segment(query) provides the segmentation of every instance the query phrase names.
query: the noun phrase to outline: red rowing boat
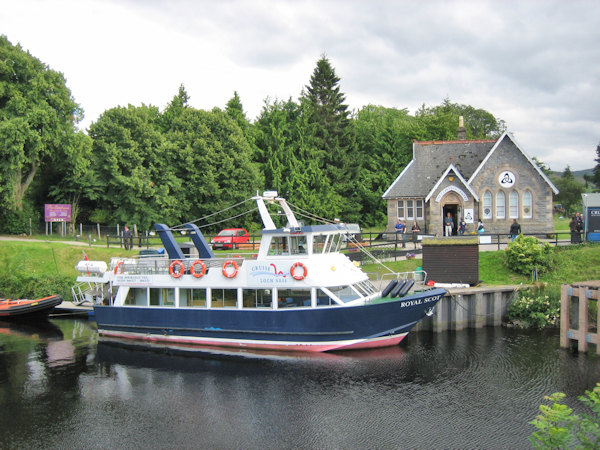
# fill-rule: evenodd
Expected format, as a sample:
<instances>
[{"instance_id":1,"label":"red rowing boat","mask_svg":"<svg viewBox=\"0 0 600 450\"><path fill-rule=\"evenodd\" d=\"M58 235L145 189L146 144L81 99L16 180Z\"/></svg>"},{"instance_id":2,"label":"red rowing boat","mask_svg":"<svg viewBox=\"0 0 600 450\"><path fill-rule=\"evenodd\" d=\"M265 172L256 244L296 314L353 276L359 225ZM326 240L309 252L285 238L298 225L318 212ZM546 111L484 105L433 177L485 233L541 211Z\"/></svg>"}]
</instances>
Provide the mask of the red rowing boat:
<instances>
[{"instance_id":1,"label":"red rowing boat","mask_svg":"<svg viewBox=\"0 0 600 450\"><path fill-rule=\"evenodd\" d=\"M48 315L48 313L58 305L62 303L62 297L59 295L55 295L47 297L33 300L21 299L14 300L10 299L0 299L0 317L5 318L36 316L36 317Z\"/></svg>"}]
</instances>

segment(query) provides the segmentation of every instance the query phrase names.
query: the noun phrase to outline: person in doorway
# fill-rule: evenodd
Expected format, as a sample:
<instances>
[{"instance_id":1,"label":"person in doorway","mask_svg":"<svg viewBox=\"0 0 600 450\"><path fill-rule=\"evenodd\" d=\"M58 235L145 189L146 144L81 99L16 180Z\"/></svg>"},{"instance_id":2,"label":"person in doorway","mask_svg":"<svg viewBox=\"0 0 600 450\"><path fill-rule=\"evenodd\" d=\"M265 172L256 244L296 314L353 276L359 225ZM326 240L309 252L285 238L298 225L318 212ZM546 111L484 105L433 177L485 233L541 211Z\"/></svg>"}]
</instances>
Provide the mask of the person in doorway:
<instances>
[{"instance_id":1,"label":"person in doorway","mask_svg":"<svg viewBox=\"0 0 600 450\"><path fill-rule=\"evenodd\" d=\"M478 221L477 233L479 234L483 234L485 231L484 225L480 218Z\"/></svg>"},{"instance_id":2,"label":"person in doorway","mask_svg":"<svg viewBox=\"0 0 600 450\"><path fill-rule=\"evenodd\" d=\"M132 234L127 225L126 227L125 225L123 233L123 238L125 250L130 250L132 247Z\"/></svg>"},{"instance_id":3,"label":"person in doorway","mask_svg":"<svg viewBox=\"0 0 600 450\"><path fill-rule=\"evenodd\" d=\"M402 242L402 247L405 248L405 244L404 239L406 231L406 223L401 221L402 220L398 220L397 224L395 226L397 234L397 240L401 240Z\"/></svg>"},{"instance_id":4,"label":"person in doorway","mask_svg":"<svg viewBox=\"0 0 600 450\"><path fill-rule=\"evenodd\" d=\"M412 227L411 232L412 230L412 239L414 244L414 248L416 249L418 245L418 236L421 230L419 226L417 221L414 221Z\"/></svg>"},{"instance_id":5,"label":"person in doorway","mask_svg":"<svg viewBox=\"0 0 600 450\"><path fill-rule=\"evenodd\" d=\"M464 219L465 218L461 218L459 222L458 232L462 237L466 231L466 223Z\"/></svg>"},{"instance_id":6,"label":"person in doorway","mask_svg":"<svg viewBox=\"0 0 600 450\"><path fill-rule=\"evenodd\" d=\"M450 237L453 233L454 222L453 221L452 215L449 211L444 219L444 223L445 235Z\"/></svg>"},{"instance_id":7,"label":"person in doorway","mask_svg":"<svg viewBox=\"0 0 600 450\"><path fill-rule=\"evenodd\" d=\"M511 239L513 242L520 233L521 235L521 227L519 223L518 223L516 219L513 219L513 223L511 224L509 233L510 233Z\"/></svg>"}]
</instances>

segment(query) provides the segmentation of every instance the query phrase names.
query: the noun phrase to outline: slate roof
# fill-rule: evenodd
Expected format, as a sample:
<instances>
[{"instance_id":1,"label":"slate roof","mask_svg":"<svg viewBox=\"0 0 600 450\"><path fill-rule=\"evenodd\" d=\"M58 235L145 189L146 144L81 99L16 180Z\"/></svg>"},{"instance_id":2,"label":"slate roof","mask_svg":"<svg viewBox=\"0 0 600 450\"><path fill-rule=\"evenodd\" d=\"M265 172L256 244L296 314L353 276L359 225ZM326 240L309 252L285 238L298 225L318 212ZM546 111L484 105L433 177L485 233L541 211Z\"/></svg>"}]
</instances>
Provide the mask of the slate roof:
<instances>
[{"instance_id":1,"label":"slate roof","mask_svg":"<svg viewBox=\"0 0 600 450\"><path fill-rule=\"evenodd\" d=\"M457 140L455 141L414 141L413 146L413 159L384 194L382 198L425 197L452 163L463 177L468 180L484 160L497 141L493 140Z\"/></svg>"}]
</instances>

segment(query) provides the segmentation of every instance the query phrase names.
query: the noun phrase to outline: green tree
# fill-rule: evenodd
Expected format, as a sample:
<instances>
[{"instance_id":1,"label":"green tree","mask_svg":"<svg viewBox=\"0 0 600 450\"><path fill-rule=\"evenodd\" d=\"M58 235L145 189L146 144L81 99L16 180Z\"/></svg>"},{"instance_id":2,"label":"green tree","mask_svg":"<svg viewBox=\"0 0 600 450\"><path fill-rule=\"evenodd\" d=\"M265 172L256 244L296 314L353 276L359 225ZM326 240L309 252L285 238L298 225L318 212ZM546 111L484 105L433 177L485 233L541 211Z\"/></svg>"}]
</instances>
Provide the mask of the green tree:
<instances>
[{"instance_id":1,"label":"green tree","mask_svg":"<svg viewBox=\"0 0 600 450\"><path fill-rule=\"evenodd\" d=\"M51 69L41 61L22 49L20 45L13 46L5 36L0 36L0 179L0 207L7 213L15 213L23 210L28 191L41 170L54 164L70 165L69 157L80 142L75 136L76 132L75 124L82 118L82 111L73 99L62 74Z\"/></svg>"},{"instance_id":2,"label":"green tree","mask_svg":"<svg viewBox=\"0 0 600 450\"><path fill-rule=\"evenodd\" d=\"M555 181L555 184L560 193L555 196L555 201L563 206L567 214L570 214L581 209L581 204L582 200L581 195L584 190L584 185L575 179L568 165L564 171L561 177Z\"/></svg>"},{"instance_id":3,"label":"green tree","mask_svg":"<svg viewBox=\"0 0 600 450\"><path fill-rule=\"evenodd\" d=\"M598 163L597 164L594 169L592 181L596 186L596 187L600 189L600 144L598 144L596 150L597 157L594 161Z\"/></svg>"}]
</instances>

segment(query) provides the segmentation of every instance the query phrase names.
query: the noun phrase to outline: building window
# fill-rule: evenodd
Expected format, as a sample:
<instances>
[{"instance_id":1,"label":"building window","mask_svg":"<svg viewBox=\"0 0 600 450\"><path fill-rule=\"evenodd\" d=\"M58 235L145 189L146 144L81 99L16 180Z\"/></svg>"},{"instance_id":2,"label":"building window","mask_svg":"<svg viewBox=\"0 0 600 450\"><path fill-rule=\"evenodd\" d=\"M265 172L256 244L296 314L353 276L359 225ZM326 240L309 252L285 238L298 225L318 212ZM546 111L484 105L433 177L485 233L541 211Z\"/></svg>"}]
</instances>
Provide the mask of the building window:
<instances>
[{"instance_id":1,"label":"building window","mask_svg":"<svg viewBox=\"0 0 600 450\"><path fill-rule=\"evenodd\" d=\"M518 218L519 216L519 199L518 194L516 191L512 191L509 196L509 217L512 218Z\"/></svg>"},{"instance_id":2,"label":"building window","mask_svg":"<svg viewBox=\"0 0 600 450\"><path fill-rule=\"evenodd\" d=\"M423 220L424 216L424 213L423 200L416 200L416 207L417 219L422 220Z\"/></svg>"},{"instance_id":3,"label":"building window","mask_svg":"<svg viewBox=\"0 0 600 450\"><path fill-rule=\"evenodd\" d=\"M414 204L413 200L407 200L406 203L406 219L414 219Z\"/></svg>"},{"instance_id":4,"label":"building window","mask_svg":"<svg viewBox=\"0 0 600 450\"><path fill-rule=\"evenodd\" d=\"M523 195L523 217L526 218L532 218L532 195L530 191L526 190Z\"/></svg>"},{"instance_id":5,"label":"building window","mask_svg":"<svg viewBox=\"0 0 600 450\"><path fill-rule=\"evenodd\" d=\"M483 218L486 219L491 219L492 217L492 196L491 192L487 191L484 193L483 200Z\"/></svg>"},{"instance_id":6,"label":"building window","mask_svg":"<svg viewBox=\"0 0 600 450\"><path fill-rule=\"evenodd\" d=\"M504 219L506 215L505 214L505 195L503 191L499 191L496 196L496 218L500 219Z\"/></svg>"},{"instance_id":7,"label":"building window","mask_svg":"<svg viewBox=\"0 0 600 450\"><path fill-rule=\"evenodd\" d=\"M398 219L405 219L404 200L399 200L398 203Z\"/></svg>"}]
</instances>

